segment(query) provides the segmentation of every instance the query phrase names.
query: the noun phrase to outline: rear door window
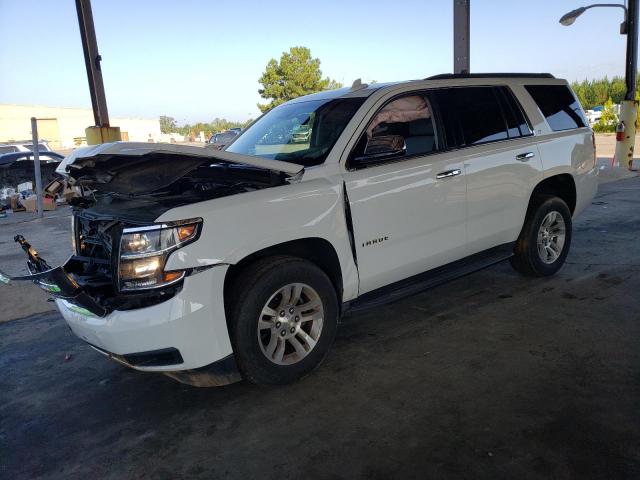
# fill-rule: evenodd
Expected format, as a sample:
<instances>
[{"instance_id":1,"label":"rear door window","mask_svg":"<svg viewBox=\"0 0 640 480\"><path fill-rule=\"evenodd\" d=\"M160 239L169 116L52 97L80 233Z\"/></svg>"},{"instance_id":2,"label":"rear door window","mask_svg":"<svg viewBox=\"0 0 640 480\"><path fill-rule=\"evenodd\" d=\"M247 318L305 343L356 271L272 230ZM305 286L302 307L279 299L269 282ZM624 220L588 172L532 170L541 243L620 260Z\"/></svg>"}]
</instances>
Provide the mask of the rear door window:
<instances>
[{"instance_id":1,"label":"rear door window","mask_svg":"<svg viewBox=\"0 0 640 480\"><path fill-rule=\"evenodd\" d=\"M554 131L561 131L585 127L587 122L583 115L582 111L578 102L568 87L563 85L526 85L525 88L532 97L545 117L550 128Z\"/></svg>"},{"instance_id":2,"label":"rear door window","mask_svg":"<svg viewBox=\"0 0 640 480\"><path fill-rule=\"evenodd\" d=\"M507 127L498 95L500 87L481 87L462 87L434 90L433 94L437 103L447 139L447 146L451 148L476 145L509 139Z\"/></svg>"},{"instance_id":3,"label":"rear door window","mask_svg":"<svg viewBox=\"0 0 640 480\"><path fill-rule=\"evenodd\" d=\"M506 122L507 122L507 129L509 138L515 138L532 135L532 131L519 104L510 90L506 87L500 87L497 89L501 102Z\"/></svg>"}]
</instances>

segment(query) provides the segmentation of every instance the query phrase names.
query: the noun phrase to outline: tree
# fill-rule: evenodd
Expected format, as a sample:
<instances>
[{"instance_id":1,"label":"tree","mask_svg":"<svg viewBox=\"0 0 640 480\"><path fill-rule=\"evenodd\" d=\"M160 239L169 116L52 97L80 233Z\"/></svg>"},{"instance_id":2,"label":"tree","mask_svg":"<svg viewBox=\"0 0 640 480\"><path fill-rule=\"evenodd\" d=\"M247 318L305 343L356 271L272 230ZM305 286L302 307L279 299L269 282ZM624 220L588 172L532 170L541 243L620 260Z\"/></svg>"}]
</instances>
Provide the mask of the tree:
<instances>
[{"instance_id":1,"label":"tree","mask_svg":"<svg viewBox=\"0 0 640 480\"><path fill-rule=\"evenodd\" d=\"M327 77L323 78L320 68L320 60L312 57L309 49L305 47L291 47L289 52L283 52L279 62L273 58L268 62L265 70L259 80L263 87L258 91L262 98L270 100L268 104L258 104L258 107L263 113L289 100L305 95L325 90L334 89L342 87L340 83Z\"/></svg>"},{"instance_id":2,"label":"tree","mask_svg":"<svg viewBox=\"0 0 640 480\"><path fill-rule=\"evenodd\" d=\"M626 90L626 84L624 78L616 76L609 80L606 76L602 79L584 80L580 83L574 82L571 85L584 109L587 110L599 105L604 105L608 98L611 98L614 104L619 104L624 98Z\"/></svg>"},{"instance_id":3,"label":"tree","mask_svg":"<svg viewBox=\"0 0 640 480\"><path fill-rule=\"evenodd\" d=\"M177 129L177 124L174 118L172 117L161 115L159 121L160 119L160 128L162 133L168 133L175 132Z\"/></svg>"},{"instance_id":4,"label":"tree","mask_svg":"<svg viewBox=\"0 0 640 480\"><path fill-rule=\"evenodd\" d=\"M615 113L613 106L613 102L611 96L604 103L602 114L600 118L597 123L593 127L594 132L615 132L616 125L618 121L617 115Z\"/></svg>"}]
</instances>

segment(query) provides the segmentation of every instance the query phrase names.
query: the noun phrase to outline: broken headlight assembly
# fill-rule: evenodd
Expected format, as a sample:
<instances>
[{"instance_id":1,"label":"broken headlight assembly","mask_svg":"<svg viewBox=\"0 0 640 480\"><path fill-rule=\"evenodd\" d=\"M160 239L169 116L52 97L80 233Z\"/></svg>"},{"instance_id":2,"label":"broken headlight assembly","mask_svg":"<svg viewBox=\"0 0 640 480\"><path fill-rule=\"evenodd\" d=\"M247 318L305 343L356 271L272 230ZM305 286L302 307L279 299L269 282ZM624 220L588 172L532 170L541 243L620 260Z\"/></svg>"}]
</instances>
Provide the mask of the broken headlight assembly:
<instances>
[{"instance_id":1,"label":"broken headlight assembly","mask_svg":"<svg viewBox=\"0 0 640 480\"><path fill-rule=\"evenodd\" d=\"M184 278L186 271L165 271L164 267L169 256L172 252L196 240L199 236L202 224L202 219L191 219L185 221L141 227L124 228L120 240L118 264L118 287L120 292L126 292L153 289L170 285L176 283Z\"/></svg>"}]
</instances>

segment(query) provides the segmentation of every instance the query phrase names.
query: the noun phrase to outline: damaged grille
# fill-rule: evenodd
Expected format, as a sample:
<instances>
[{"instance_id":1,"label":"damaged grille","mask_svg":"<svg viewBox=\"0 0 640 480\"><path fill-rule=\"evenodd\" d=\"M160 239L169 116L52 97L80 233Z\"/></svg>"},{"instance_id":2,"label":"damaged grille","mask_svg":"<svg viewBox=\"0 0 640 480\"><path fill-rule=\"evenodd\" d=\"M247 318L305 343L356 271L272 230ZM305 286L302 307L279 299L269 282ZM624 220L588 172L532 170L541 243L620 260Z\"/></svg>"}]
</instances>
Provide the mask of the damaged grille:
<instances>
[{"instance_id":1,"label":"damaged grille","mask_svg":"<svg viewBox=\"0 0 640 480\"><path fill-rule=\"evenodd\" d=\"M111 219L94 218L83 212L79 212L74 215L74 226L75 255L66 265L66 269L73 274L74 279L83 290L97 302L108 311L117 310L129 310L153 305L169 299L182 289L182 282L152 291L140 292L119 292L117 287L118 283L118 248L123 229L128 226L119 220Z\"/></svg>"},{"instance_id":2,"label":"damaged grille","mask_svg":"<svg viewBox=\"0 0 640 480\"><path fill-rule=\"evenodd\" d=\"M119 222L112 220L96 220L78 215L74 219L76 250L76 256L83 266L82 271L76 272L76 279L81 286L92 287L115 287L116 273L115 263L116 259L113 252L117 252L117 243L121 230Z\"/></svg>"}]
</instances>

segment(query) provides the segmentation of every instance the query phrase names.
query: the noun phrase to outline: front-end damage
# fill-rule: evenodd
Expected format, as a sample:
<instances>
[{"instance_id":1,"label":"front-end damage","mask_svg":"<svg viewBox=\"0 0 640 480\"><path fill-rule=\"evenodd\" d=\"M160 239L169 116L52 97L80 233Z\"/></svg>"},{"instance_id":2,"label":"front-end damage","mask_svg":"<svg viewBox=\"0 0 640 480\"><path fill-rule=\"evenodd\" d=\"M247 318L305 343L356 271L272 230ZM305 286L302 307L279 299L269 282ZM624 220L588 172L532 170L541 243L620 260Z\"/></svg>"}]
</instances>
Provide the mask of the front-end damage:
<instances>
[{"instance_id":1,"label":"front-end damage","mask_svg":"<svg viewBox=\"0 0 640 480\"><path fill-rule=\"evenodd\" d=\"M28 255L27 266L31 275L11 277L2 273L5 280L32 280L54 297L64 299L94 315L103 316L114 310L131 310L159 303L172 297L181 289L183 277L196 273L202 267L176 272L157 272L158 267L163 267L170 253L188 243L198 239L202 219L189 219L173 224L158 224L154 221L171 208L282 185L298 180L304 170L302 166L197 147L127 143L119 142L77 150L62 162L59 172L67 176L71 184L81 186L86 193L84 197L73 199L73 231L74 253L63 265L52 269L19 234L16 239ZM189 233L188 238L179 237L185 232Z\"/></svg>"},{"instance_id":2,"label":"front-end damage","mask_svg":"<svg viewBox=\"0 0 640 480\"><path fill-rule=\"evenodd\" d=\"M164 271L169 254L187 244L198 240L203 219L193 218L178 222L159 223L155 220L172 208L232 195L236 195L299 181L303 171L302 167L281 162L258 159L243 162L229 154L192 147L186 150L156 146L154 150L144 143L137 151L134 145L116 144L92 148L90 155L75 154L75 158L63 162L64 172L72 184L84 187L86 195L73 201L73 255L62 265L52 268L22 236L17 235L15 239L26 253L29 275L13 276L0 272L0 282L31 280L57 300L58 304L84 318L110 318L111 313L120 314L159 305L179 295L187 279L214 266L204 265L179 271ZM204 367L177 369L170 365L171 377L198 386L226 384L239 379L232 356L221 364ZM92 343L89 339L79 335L100 352L126 365L141 369L132 359L151 352L126 351L115 354ZM155 358L161 358L157 352L152 352ZM153 365L161 372L162 365Z\"/></svg>"}]
</instances>

